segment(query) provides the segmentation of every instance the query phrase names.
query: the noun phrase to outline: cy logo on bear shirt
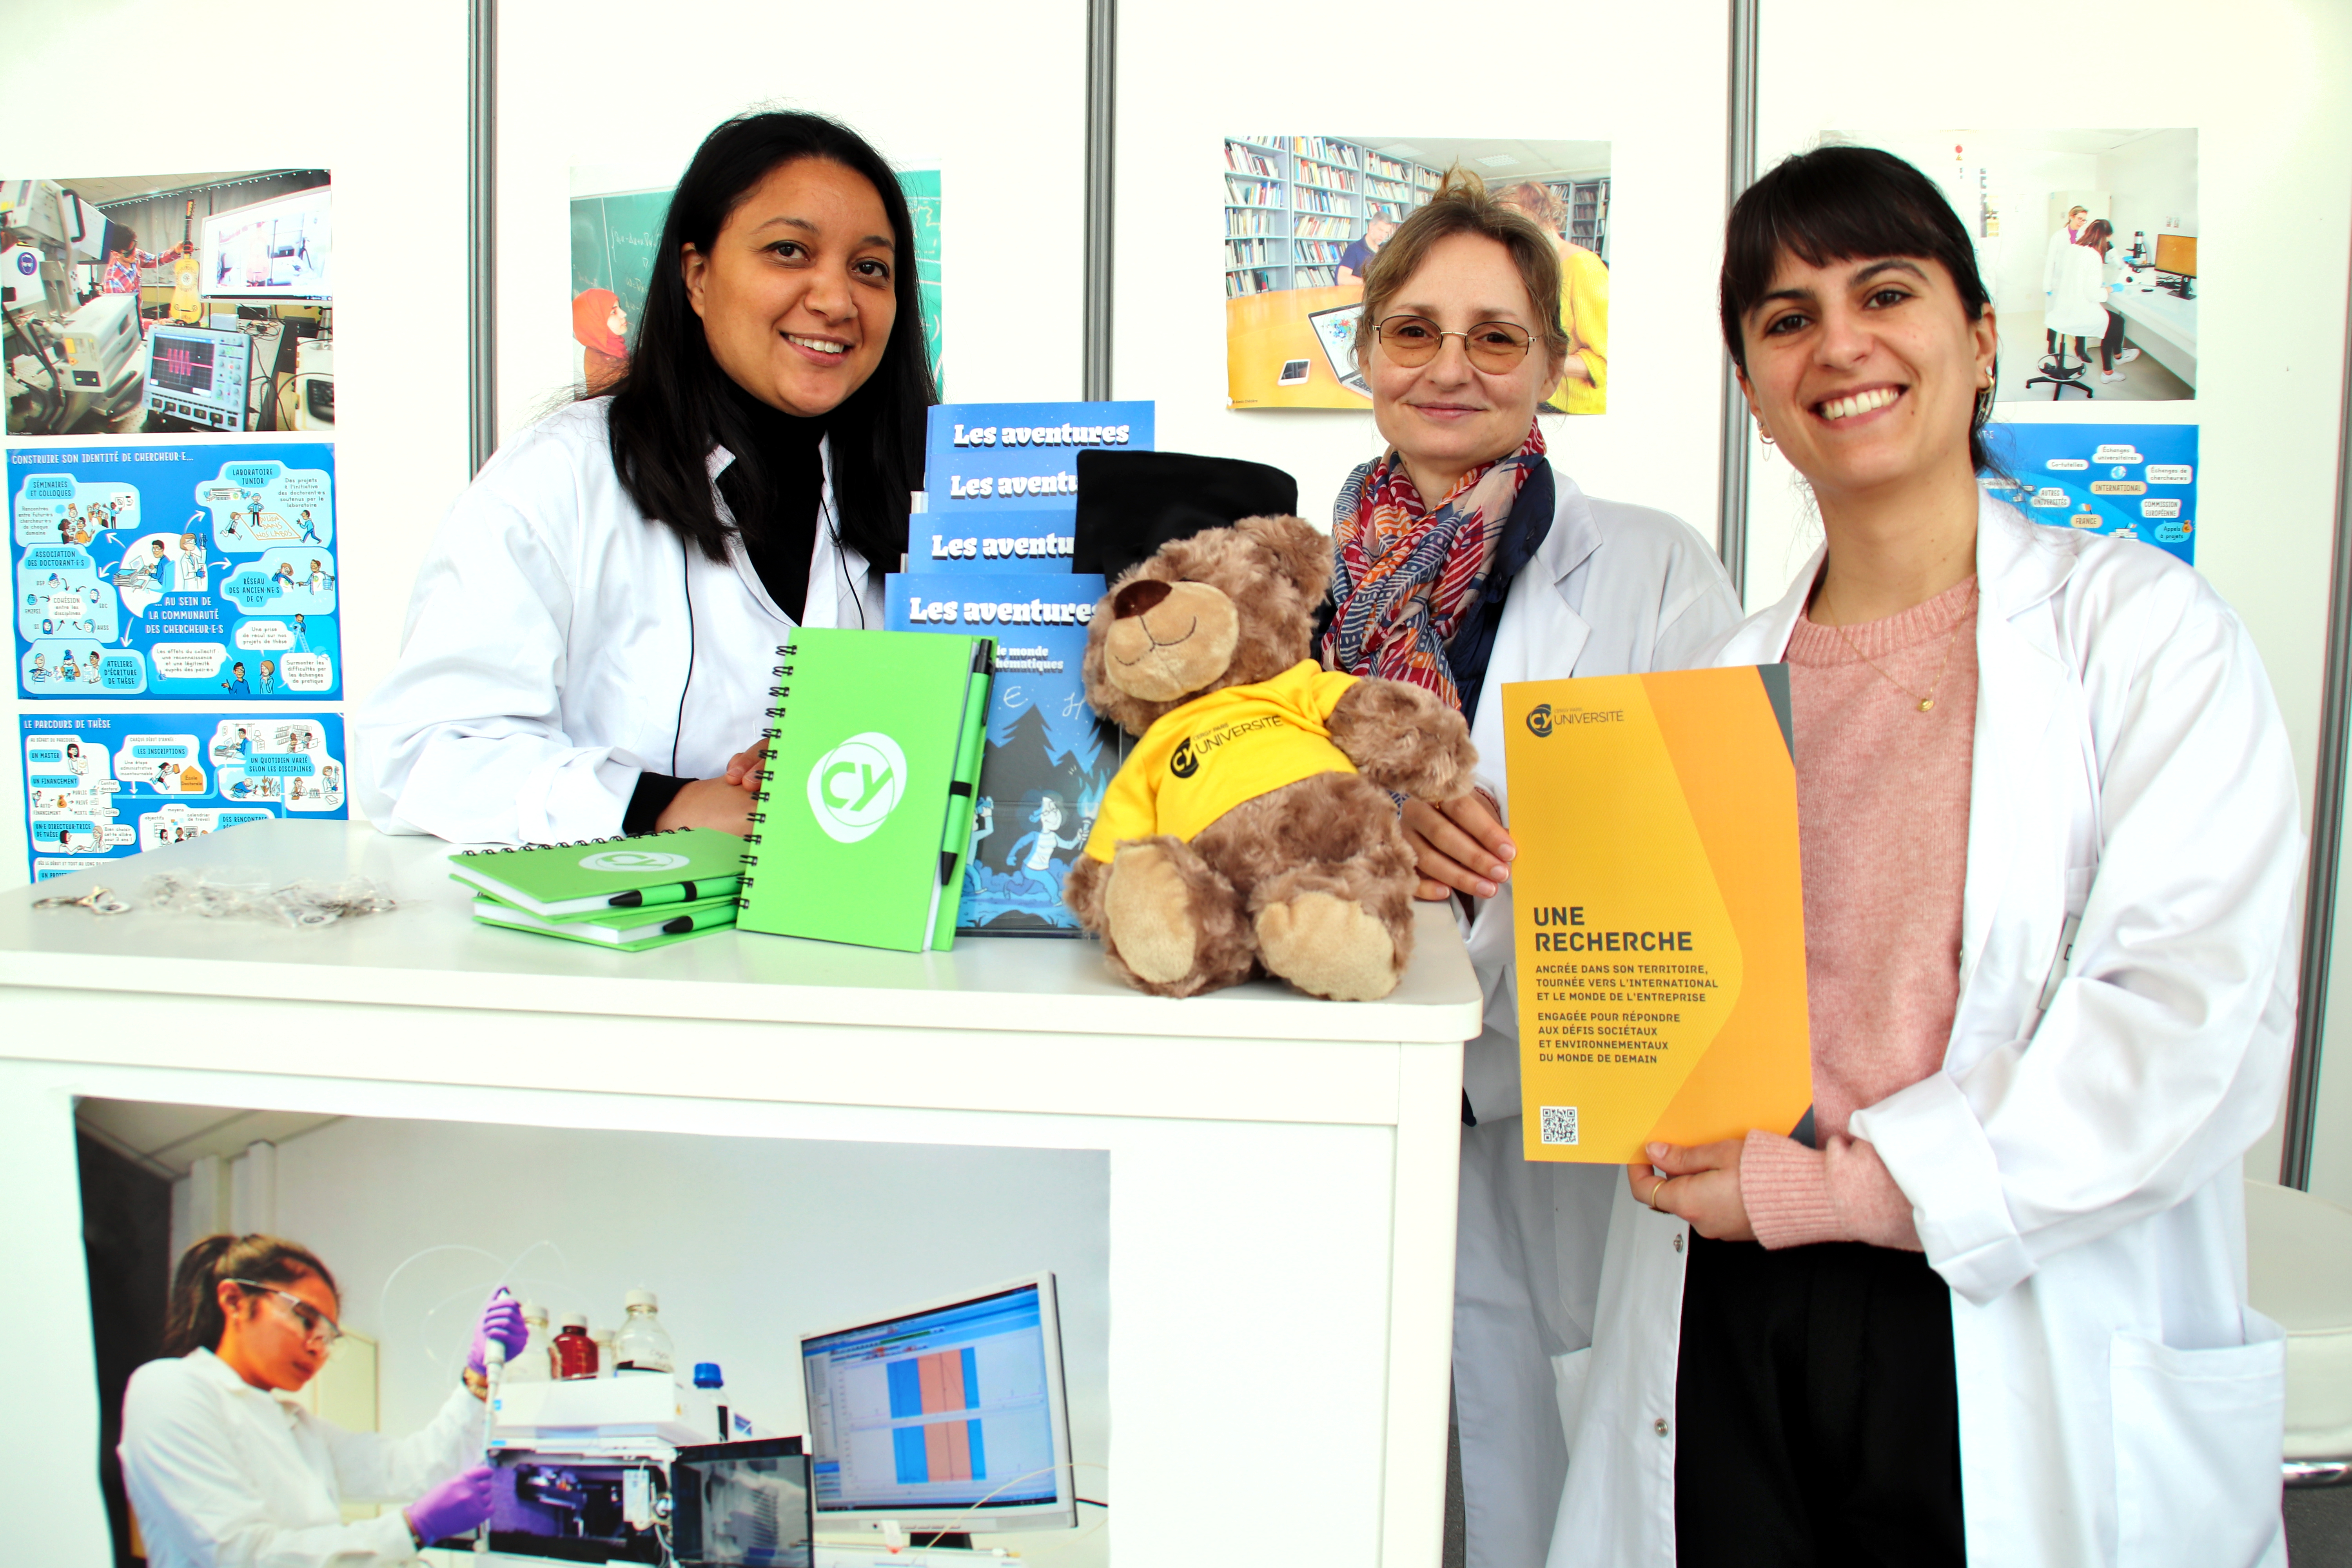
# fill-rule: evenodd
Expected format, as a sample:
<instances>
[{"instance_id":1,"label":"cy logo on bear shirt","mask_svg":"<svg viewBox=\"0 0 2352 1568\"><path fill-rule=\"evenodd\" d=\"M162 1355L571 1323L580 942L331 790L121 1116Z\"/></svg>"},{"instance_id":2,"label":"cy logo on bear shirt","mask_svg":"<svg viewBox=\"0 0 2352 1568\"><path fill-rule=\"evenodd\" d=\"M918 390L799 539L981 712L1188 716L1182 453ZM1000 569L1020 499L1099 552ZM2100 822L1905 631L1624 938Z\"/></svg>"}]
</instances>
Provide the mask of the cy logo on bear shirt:
<instances>
[{"instance_id":1,"label":"cy logo on bear shirt","mask_svg":"<svg viewBox=\"0 0 2352 1568\"><path fill-rule=\"evenodd\" d=\"M846 844L861 841L879 828L903 796L906 762L900 747L891 737L877 731L849 737L817 760L808 777L807 793L814 817L821 829L836 842Z\"/></svg>"},{"instance_id":2,"label":"cy logo on bear shirt","mask_svg":"<svg viewBox=\"0 0 2352 1568\"><path fill-rule=\"evenodd\" d=\"M1171 756L1169 766L1171 773L1178 778L1191 778L1198 772L1199 761L1194 753L1192 739L1188 737L1179 743Z\"/></svg>"}]
</instances>

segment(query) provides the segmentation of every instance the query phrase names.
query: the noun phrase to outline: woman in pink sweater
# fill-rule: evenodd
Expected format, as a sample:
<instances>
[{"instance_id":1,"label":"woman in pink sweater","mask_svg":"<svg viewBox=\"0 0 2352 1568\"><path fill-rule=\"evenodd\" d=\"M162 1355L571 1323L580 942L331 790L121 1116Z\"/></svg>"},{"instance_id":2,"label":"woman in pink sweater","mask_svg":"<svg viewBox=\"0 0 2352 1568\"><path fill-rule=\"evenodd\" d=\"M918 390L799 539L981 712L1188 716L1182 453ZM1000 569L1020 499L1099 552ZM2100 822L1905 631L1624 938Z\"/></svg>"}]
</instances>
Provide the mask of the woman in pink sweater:
<instances>
[{"instance_id":1,"label":"woman in pink sweater","mask_svg":"<svg viewBox=\"0 0 2352 1568\"><path fill-rule=\"evenodd\" d=\"M1551 1563L2283 1563L2277 1510L2284 1353L2277 1329L2246 1307L2241 1157L2268 1126L2283 1087L2293 1008L2289 939L2303 845L2292 763L2273 700L2244 627L2195 571L2150 546L2037 525L1980 489L1998 337L1968 234L1934 184L1888 153L1833 146L1787 161L1744 195L1730 219L1720 301L1725 335L1759 427L1811 485L1826 543L1783 601L1729 635L1712 662L1790 666L1815 1103L1804 1124L1694 1149L1654 1144L1629 1175L1612 1220L1591 1367Z\"/></svg>"}]
</instances>

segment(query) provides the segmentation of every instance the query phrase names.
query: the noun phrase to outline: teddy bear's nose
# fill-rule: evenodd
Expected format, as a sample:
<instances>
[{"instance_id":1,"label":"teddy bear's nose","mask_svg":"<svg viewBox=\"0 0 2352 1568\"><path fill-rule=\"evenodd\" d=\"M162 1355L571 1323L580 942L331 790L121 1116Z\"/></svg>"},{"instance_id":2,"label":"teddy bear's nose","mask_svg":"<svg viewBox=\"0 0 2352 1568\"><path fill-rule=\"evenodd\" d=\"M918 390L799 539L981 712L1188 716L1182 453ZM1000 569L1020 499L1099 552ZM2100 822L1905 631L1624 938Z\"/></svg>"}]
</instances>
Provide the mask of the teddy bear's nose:
<instances>
[{"instance_id":1,"label":"teddy bear's nose","mask_svg":"<svg viewBox=\"0 0 2352 1568\"><path fill-rule=\"evenodd\" d=\"M1143 579L1129 584L1118 591L1113 601L1114 618L1120 619L1145 615L1167 598L1171 592L1171 584L1156 579Z\"/></svg>"}]
</instances>

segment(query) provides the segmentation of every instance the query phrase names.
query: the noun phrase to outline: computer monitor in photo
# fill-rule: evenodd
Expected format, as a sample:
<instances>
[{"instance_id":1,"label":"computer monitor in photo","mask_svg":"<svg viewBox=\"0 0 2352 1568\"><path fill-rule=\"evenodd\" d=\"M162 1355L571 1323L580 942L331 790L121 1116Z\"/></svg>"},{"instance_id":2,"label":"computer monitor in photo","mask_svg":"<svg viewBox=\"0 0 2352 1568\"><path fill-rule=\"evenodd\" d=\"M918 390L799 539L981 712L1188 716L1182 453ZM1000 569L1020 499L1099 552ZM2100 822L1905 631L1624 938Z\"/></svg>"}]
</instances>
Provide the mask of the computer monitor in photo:
<instances>
[{"instance_id":1,"label":"computer monitor in photo","mask_svg":"<svg viewBox=\"0 0 2352 1568\"><path fill-rule=\"evenodd\" d=\"M2197 251L2197 237L2170 233L2160 233L2156 237L2154 266L2158 272L2179 277L2194 278L2198 276Z\"/></svg>"},{"instance_id":2,"label":"computer monitor in photo","mask_svg":"<svg viewBox=\"0 0 2352 1568\"><path fill-rule=\"evenodd\" d=\"M878 1531L887 1520L917 1532L996 1533L1075 1528L1076 1516L1054 1276L1046 1274L801 1337L816 1521L821 1536Z\"/></svg>"}]
</instances>

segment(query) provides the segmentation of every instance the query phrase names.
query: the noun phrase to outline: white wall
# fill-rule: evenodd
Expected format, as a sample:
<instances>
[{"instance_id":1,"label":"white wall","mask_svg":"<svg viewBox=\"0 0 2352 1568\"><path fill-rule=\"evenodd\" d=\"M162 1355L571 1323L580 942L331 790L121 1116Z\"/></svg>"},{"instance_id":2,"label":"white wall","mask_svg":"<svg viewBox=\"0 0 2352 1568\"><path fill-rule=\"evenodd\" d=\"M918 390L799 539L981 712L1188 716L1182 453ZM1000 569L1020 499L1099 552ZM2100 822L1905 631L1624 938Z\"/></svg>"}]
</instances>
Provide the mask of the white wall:
<instances>
[{"instance_id":1,"label":"white wall","mask_svg":"<svg viewBox=\"0 0 2352 1568\"><path fill-rule=\"evenodd\" d=\"M1057 1276L1075 1457L1099 1464L1108 1458L1108 1156L1100 1151L936 1146L350 1118L284 1142L278 1151L277 1230L315 1249L339 1276L345 1324L379 1341L383 1429L394 1435L422 1427L448 1396L483 1299L500 1281L551 1310L586 1311L593 1327L618 1328L626 1289L654 1289L685 1373L697 1361L721 1364L730 1404L779 1433L806 1432L797 1336L1052 1269Z\"/></svg>"},{"instance_id":2,"label":"white wall","mask_svg":"<svg viewBox=\"0 0 2352 1568\"><path fill-rule=\"evenodd\" d=\"M1120 9L1114 386L1117 396L1156 399L1160 447L1263 460L1297 476L1302 513L1321 524L1348 470L1381 448L1369 412L1228 409L1222 268L1224 135L1236 132L1319 133L1344 127L1369 136L1601 140L1612 142L1611 412L1544 421L1554 467L1592 493L1668 509L1714 538L1720 353L1712 315L1725 165L1727 13L1719 0L1671 0L1633 7L1457 9L1438 27L1427 5L1372 0L1339 13L1313 6L1258 9L1240 34L1184 6L1129 5ZM1478 63L1496 50L1513 62L1501 85ZM1400 84L1399 50L1430 79Z\"/></svg>"},{"instance_id":3,"label":"white wall","mask_svg":"<svg viewBox=\"0 0 2352 1568\"><path fill-rule=\"evenodd\" d=\"M68 177L289 167L328 168L334 183L337 292L334 325L340 423L335 445L344 701L347 711L388 669L423 538L466 483L466 0L414 0L396 14L344 0L306 7L296 20L201 18L165 0L89 0L72 5L11 7L0 62L0 100L31 106L83 94L84 110L14 115L5 136L8 177ZM13 675L0 699L0 888L23 885L26 870L19 713L93 710L109 713L218 710L203 703L28 703L15 700ZM212 81L209 49L243 21L250 29L219 81L237 80L227 111L158 112L144 104L154 71L186 70L192 81Z\"/></svg>"}]
</instances>

